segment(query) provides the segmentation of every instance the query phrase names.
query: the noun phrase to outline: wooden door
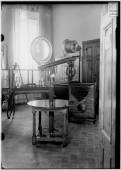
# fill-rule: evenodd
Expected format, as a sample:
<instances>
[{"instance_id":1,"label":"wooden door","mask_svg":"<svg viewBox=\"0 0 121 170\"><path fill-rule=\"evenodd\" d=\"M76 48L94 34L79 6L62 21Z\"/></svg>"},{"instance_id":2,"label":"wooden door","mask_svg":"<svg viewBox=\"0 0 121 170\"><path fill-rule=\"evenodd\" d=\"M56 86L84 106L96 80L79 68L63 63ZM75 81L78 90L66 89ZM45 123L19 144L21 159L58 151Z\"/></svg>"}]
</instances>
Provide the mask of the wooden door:
<instances>
[{"instance_id":1,"label":"wooden door","mask_svg":"<svg viewBox=\"0 0 121 170\"><path fill-rule=\"evenodd\" d=\"M99 64L100 48L100 40L98 39L93 39L95 40L84 41L82 42L83 48L82 66L82 82L87 83L93 83L99 80Z\"/></svg>"},{"instance_id":2,"label":"wooden door","mask_svg":"<svg viewBox=\"0 0 121 170\"><path fill-rule=\"evenodd\" d=\"M102 11L101 22L101 36L100 57L100 77L99 98L99 114L100 130L101 134L100 139L100 145L101 153L100 162L101 168L115 168L115 140L116 140L115 136L116 122L115 124L116 118L116 46L116 39L115 35L116 27L116 16L113 16L113 17L109 15L109 9L106 5L103 12Z\"/></svg>"}]
</instances>

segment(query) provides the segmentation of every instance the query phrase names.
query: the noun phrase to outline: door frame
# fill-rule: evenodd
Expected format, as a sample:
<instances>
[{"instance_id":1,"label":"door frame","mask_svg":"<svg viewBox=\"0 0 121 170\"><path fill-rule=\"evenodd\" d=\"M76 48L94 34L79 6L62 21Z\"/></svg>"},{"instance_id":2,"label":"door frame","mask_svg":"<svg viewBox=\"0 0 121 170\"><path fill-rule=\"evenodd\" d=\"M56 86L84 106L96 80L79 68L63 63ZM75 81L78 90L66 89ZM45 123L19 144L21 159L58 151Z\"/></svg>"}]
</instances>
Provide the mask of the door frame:
<instances>
[{"instance_id":1,"label":"door frame","mask_svg":"<svg viewBox=\"0 0 121 170\"><path fill-rule=\"evenodd\" d=\"M103 115L104 109L103 111L104 104L103 106L104 98L104 73L105 75L104 68L104 49L102 42L103 44L104 38L104 32L109 25L111 24L113 30L112 31L112 45L113 43L112 50L112 59L111 68L112 72L111 83L111 91L112 89L111 96L112 101L111 110L111 124L110 149L111 162L110 163L111 168L116 168L116 165L119 169L120 167L120 137L120 115L119 111L120 109L120 105L118 109L117 107L118 105L117 103L118 99L117 94L118 96L118 92L119 84L120 84L118 79L119 79L120 62L117 60L120 60L117 52L116 39L115 32L117 35L117 31L116 26L117 26L116 19L112 17L109 17L106 13L102 15L102 19L103 25L101 23L101 33L102 39L100 49L100 78L101 80L99 84L100 88L99 93L99 119L100 137L100 144L102 151L101 149L100 160L100 164L101 168L105 168L101 166L102 163L102 166L104 161L103 152L104 152L102 136L103 126ZM102 153L102 157L101 159L101 155ZM118 76L117 74L118 72ZM119 132L117 132L118 130ZM118 159L118 161L116 160ZM116 162L117 161L117 164Z\"/></svg>"}]
</instances>

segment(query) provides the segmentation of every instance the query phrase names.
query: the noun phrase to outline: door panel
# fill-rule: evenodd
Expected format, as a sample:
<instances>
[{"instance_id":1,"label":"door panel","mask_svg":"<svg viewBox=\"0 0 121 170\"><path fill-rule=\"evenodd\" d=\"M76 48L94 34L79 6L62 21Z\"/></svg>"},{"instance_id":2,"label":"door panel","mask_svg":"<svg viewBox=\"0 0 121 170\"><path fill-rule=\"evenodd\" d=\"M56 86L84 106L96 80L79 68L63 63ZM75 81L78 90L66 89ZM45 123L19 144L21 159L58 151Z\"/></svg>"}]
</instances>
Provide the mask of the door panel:
<instances>
[{"instance_id":1,"label":"door panel","mask_svg":"<svg viewBox=\"0 0 121 170\"><path fill-rule=\"evenodd\" d=\"M116 94L115 96L116 90L116 54L115 43L116 36L115 38L116 21L116 17L113 17L109 16L108 12L106 13L105 11L105 14L102 14L101 19L101 37L100 56L100 86L99 93L100 91L99 100L99 114L100 118L99 120L100 124L101 138L101 154L102 152L101 159L101 168L115 168L115 130L116 104L115 106L116 100Z\"/></svg>"},{"instance_id":2,"label":"door panel","mask_svg":"<svg viewBox=\"0 0 121 170\"><path fill-rule=\"evenodd\" d=\"M96 78L97 76L99 80L99 61L100 55L99 50L100 52L100 46L98 44L96 47L95 45L94 52L94 57L95 55L94 60L94 64L93 62L94 67L94 71Z\"/></svg>"},{"instance_id":3,"label":"door panel","mask_svg":"<svg viewBox=\"0 0 121 170\"><path fill-rule=\"evenodd\" d=\"M111 113L110 115L111 111L111 90L112 74L112 69L111 65L112 59L112 42L110 38L112 35L112 26L111 24L103 31L105 31L104 46L104 74L105 72L104 77L104 111L103 124L103 128L105 132L106 132L109 137L111 136Z\"/></svg>"},{"instance_id":4,"label":"door panel","mask_svg":"<svg viewBox=\"0 0 121 170\"><path fill-rule=\"evenodd\" d=\"M85 83L92 83L97 82L95 81L99 79L99 63L100 47L100 41L99 39L95 39L93 40L85 41L81 44L83 44L83 50L82 65L82 82Z\"/></svg>"}]
</instances>

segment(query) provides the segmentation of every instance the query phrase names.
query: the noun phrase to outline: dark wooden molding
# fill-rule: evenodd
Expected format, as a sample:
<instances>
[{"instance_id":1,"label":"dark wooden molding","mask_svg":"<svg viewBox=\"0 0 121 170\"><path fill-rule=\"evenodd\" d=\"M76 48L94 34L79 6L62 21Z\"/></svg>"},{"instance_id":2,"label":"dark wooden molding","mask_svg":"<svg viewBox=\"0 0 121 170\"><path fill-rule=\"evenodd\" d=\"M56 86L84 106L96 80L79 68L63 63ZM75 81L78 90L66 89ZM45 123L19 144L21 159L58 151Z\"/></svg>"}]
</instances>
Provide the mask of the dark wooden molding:
<instances>
[{"instance_id":1,"label":"dark wooden molding","mask_svg":"<svg viewBox=\"0 0 121 170\"><path fill-rule=\"evenodd\" d=\"M82 41L82 46L85 44L91 43L95 42L93 43L97 42L101 42L100 41L99 37L98 39L89 40L85 41Z\"/></svg>"}]
</instances>

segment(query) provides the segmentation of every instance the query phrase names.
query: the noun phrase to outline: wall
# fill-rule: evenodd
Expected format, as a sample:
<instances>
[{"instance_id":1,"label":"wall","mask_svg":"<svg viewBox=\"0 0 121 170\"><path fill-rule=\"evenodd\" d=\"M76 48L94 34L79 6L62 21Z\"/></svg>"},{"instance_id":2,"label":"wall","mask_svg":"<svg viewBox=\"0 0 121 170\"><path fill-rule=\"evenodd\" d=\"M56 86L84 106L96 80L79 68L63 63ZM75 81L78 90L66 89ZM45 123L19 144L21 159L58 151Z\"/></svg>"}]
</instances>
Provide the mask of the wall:
<instances>
[{"instance_id":1,"label":"wall","mask_svg":"<svg viewBox=\"0 0 121 170\"><path fill-rule=\"evenodd\" d=\"M70 5L64 4L60 4L62 5L54 5L53 8L53 42L54 56L56 59L61 57L62 56L63 56L62 44L63 40L68 38L73 40L77 40L80 45L82 42L83 41L95 39L100 37L100 13L103 5L93 4L90 5L86 4L68 4ZM82 74L81 72L80 76Z\"/></svg>"},{"instance_id":2,"label":"wall","mask_svg":"<svg viewBox=\"0 0 121 170\"><path fill-rule=\"evenodd\" d=\"M63 40L67 38L73 39L78 41L80 43L83 41L88 40L95 39L100 37L100 14L102 7L102 5L81 5L76 5L72 4L68 5L64 4L66 5L54 5L53 8L53 32L54 38L53 36L54 48L54 55L56 58L61 56L62 54L62 48L61 50Z\"/></svg>"}]
</instances>

